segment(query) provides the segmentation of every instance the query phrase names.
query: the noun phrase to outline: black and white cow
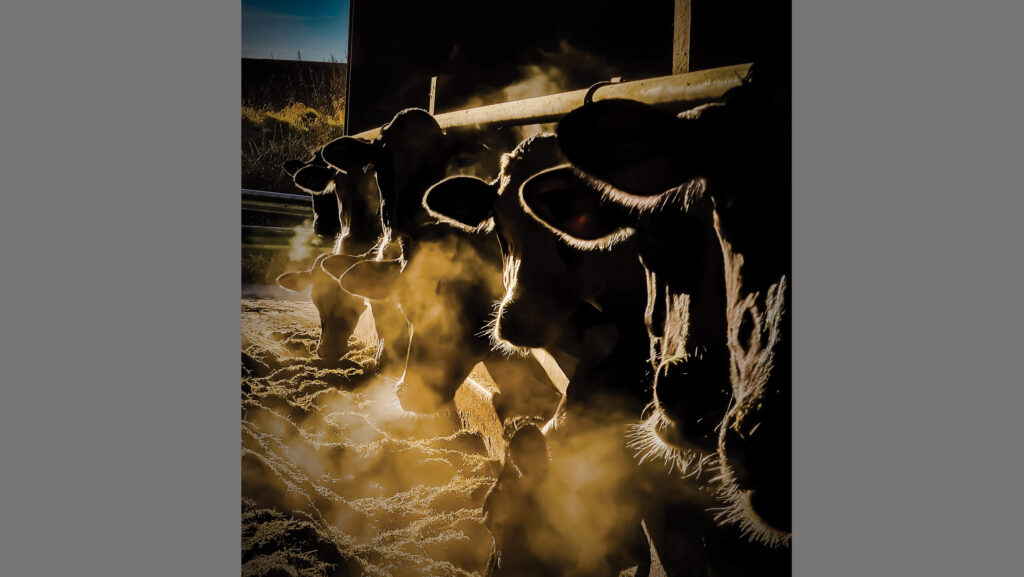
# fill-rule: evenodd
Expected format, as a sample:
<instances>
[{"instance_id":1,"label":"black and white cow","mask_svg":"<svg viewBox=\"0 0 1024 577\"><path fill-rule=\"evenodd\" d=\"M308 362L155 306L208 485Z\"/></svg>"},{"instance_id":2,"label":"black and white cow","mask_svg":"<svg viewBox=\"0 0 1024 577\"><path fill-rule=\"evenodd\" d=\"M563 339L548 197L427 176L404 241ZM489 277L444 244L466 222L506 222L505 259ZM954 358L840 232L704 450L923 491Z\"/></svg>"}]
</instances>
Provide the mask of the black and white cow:
<instances>
[{"instance_id":1,"label":"black and white cow","mask_svg":"<svg viewBox=\"0 0 1024 577\"><path fill-rule=\"evenodd\" d=\"M613 574L633 564L645 565L646 545L640 526L643 488L632 480L634 466L625 441L625 425L640 413L650 394L643 377L650 370L646 332L642 319L645 300L643 270L636 258L636 247L626 238L611 250L592 253L568 246L531 214L523 201L524 195L542 197L556 211L564 210L562 187L575 185L549 170L565 162L553 134L530 137L502 158L498 177L492 181L466 176L453 176L430 188L423 204L440 220L474 235L496 236L502 252L505 292L498 304L489 330L494 347L513 354L525 347L548 347L554 355L576 361L558 416L546 427L556 464L567 463L585 438L588 449L601 448L600 461L582 460L573 464L603 471L606 482L589 485L595 497L614 501L620 513L587 524L594 534L590 549L565 550L560 561L581 574ZM562 470L543 485L573 492L584 490L569 470ZM515 567L531 566L534 572L549 571L552 556L540 551L535 559L517 559ZM552 509L552 516L536 522L558 526L559 514ZM508 501L497 488L492 495L494 504ZM563 524L561 536L572 543L571 529ZM520 527L524 520L505 519L505 523Z\"/></svg>"},{"instance_id":2,"label":"black and white cow","mask_svg":"<svg viewBox=\"0 0 1024 577\"><path fill-rule=\"evenodd\" d=\"M667 504L647 521L668 573L759 574L788 572L790 530L790 381L789 316L784 309L789 297L789 169L788 111L778 106L777 91L751 81L727 95L724 101L678 117L633 101L602 101L589 104L565 116L558 128L559 142L571 165L556 170L587 185L574 189L586 197L567 202L568 210L558 213L538 207L532 212L570 246L597 251L607 250L618 235L635 237L648 280L647 324L655 368L655 393L648 420L636 429L635 443L644 455L657 457L687 473L698 473L702 465L717 465L716 490L710 501L702 494ZM718 527L700 513L708 508L717 510Z\"/></svg>"},{"instance_id":3,"label":"black and white cow","mask_svg":"<svg viewBox=\"0 0 1024 577\"><path fill-rule=\"evenodd\" d=\"M549 178L547 169L564 162L554 135L539 135L527 139L501 160L500 175L490 182L471 176L451 176L430 189L422 203L441 221L471 234L496 236L501 251L505 291L497 305L489 329L493 347L514 354L528 348L549 347L575 357L581 365L576 369L590 372L586 383L566 396L599 396L606 393L621 397L622 385L618 378L622 372L644 372L643 356L624 351L638 344L632 336L646 334L638 315L643 309L643 272L635 257L635 247L624 241L614 250L590 253L567 246L523 208L522 193L561 186L561 181Z\"/></svg>"}]
</instances>

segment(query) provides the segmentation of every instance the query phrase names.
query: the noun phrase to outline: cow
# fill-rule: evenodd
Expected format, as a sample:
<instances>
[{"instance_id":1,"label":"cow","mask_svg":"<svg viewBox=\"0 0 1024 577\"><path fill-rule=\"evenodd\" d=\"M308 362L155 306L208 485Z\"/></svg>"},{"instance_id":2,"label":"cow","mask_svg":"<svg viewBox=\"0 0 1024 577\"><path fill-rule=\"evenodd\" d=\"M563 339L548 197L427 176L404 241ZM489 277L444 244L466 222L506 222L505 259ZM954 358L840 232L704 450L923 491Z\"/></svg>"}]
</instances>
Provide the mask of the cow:
<instances>
[{"instance_id":1,"label":"cow","mask_svg":"<svg viewBox=\"0 0 1024 577\"><path fill-rule=\"evenodd\" d=\"M633 481L633 464L625 443L625 425L641 412L649 393L643 383L649 369L647 335L642 319L645 300L643 272L630 239L611 235L619 241L612 250L590 253L568 246L526 211L522 195L543 195L556 203L568 197L561 188L573 184L548 170L565 162L553 133L529 137L502 158L498 177L491 181L469 176L452 176L431 187L422 203L440 221L471 234L495 236L502 254L505 290L488 329L495 349L514 354L536 347L551 348L556 357L575 359L567 390L555 417L544 427L559 474L544 482L550 493L592 494L595 498L613 500L622 514L589 519L579 507L559 515L555 506L542 521L560 527L560 535L572 542L572 519L587 523L592 546L563 551L563 562L580 574L617 574L619 570L638 563L645 564L646 544L640 522L643 487ZM564 462L591 469L608 481L583 487L571 468L560 467ZM550 556L541 550L533 560L521 559L517 565L532 564L534 572L548 571ZM500 488L495 489L494 498L501 502ZM517 526L522 521L506 521Z\"/></svg>"},{"instance_id":2,"label":"cow","mask_svg":"<svg viewBox=\"0 0 1024 577\"><path fill-rule=\"evenodd\" d=\"M288 290L298 292L311 288L312 301L318 312L321 330L316 350L317 357L327 361L336 361L344 356L348 351L348 339L358 323L359 318L366 306L363 299L350 295L339 286L336 278L323 268L324 261L331 255L323 254L317 256L308 270L282 273L277 279L279 285ZM335 265L340 265L339 259L348 260L351 266L360 258L346 255L333 255Z\"/></svg>"},{"instance_id":3,"label":"cow","mask_svg":"<svg viewBox=\"0 0 1024 577\"><path fill-rule=\"evenodd\" d=\"M434 224L421 227L417 232L417 240L406 254L409 259L358 262L338 275L342 287L351 294L366 298L374 306L376 327L393 324L392 333L404 335L406 356L396 393L403 409L417 413L452 412L455 393L477 364L483 362L493 374L501 390L495 398L495 410L501 420L514 414L550 417L561 396L533 358L506 359L502 353L494 351L486 334L482 332L492 311L492 305L501 295L501 262L497 243L491 238L462 234L444 225ZM335 257L329 257L324 264L325 269L332 270ZM339 268L349 265L344 259L339 259Z\"/></svg>"},{"instance_id":4,"label":"cow","mask_svg":"<svg viewBox=\"0 0 1024 577\"><path fill-rule=\"evenodd\" d=\"M323 150L318 150L310 161L290 160L284 164L284 169L292 176L296 186L311 195L314 233L319 236L336 240L334 252L346 254L367 254L379 246L384 229L380 215L381 197L373 173L357 166L344 170L329 165L323 157Z\"/></svg>"},{"instance_id":5,"label":"cow","mask_svg":"<svg viewBox=\"0 0 1024 577\"><path fill-rule=\"evenodd\" d=\"M307 273L283 274L277 283L290 290L309 285L297 282L301 278L318 279L320 285L331 287L314 291L313 301L321 316L321 342L330 345L317 347L318 356L335 361L347 352L347 341L356 324L347 321L354 314L358 315L366 306L364 300L347 293L337 285L338 276L358 260L383 259L385 251L401 251L401 245L392 241L392 207L395 203L396 189L386 185L388 204L378 185L378 178L389 184L414 182L421 170L414 166L424 151L436 151L438 129L435 134L428 128L437 126L431 117L411 111L399 114L383 131L381 139L371 142L351 137L338 138L319 149L309 161L290 160L283 167L293 178L296 186L311 194L314 217L313 229L316 234L335 238L334 255L329 262L332 273L322 269L322 258ZM405 329L395 320L396 312L378 307L374 311L382 347L378 355L378 371L394 373L404 360ZM429 164L426 159L421 159L423 165Z\"/></svg>"},{"instance_id":6,"label":"cow","mask_svg":"<svg viewBox=\"0 0 1024 577\"><path fill-rule=\"evenodd\" d=\"M528 422L510 423L509 443L505 458L506 465L485 497L483 507L485 525L493 537L493 546L486 573L487 577L532 575L556 577L566 574L572 568L563 553L570 546L554 527L546 521L543 509L542 487L550 472L550 456L546 440L540 427ZM530 542L547 542L551 547L538 554Z\"/></svg>"},{"instance_id":7,"label":"cow","mask_svg":"<svg viewBox=\"0 0 1024 577\"><path fill-rule=\"evenodd\" d=\"M452 171L469 164L484 148L470 145L465 137L445 134L431 115L422 109L407 109L397 114L393 120L382 128L380 138L370 141L348 136L335 139L323 147L308 161L291 160L283 167L292 175L297 186L313 195L314 230L318 235L337 236L334 253L327 266L337 278L353 263L352 259L385 260L402 256L416 237L418 227L430 221L420 203L426 188ZM378 373L393 376L401 373L409 338L400 313L383 299L373 299L371 306L381 344L378 360ZM322 305L332 310L349 309L357 304L350 294L338 295L331 301L325 293L313 301L319 310ZM322 331L333 334L326 339L333 343L347 342L348 334L332 335L350 329L348 324L322 323ZM344 354L344 347L324 348L325 353Z\"/></svg>"},{"instance_id":8,"label":"cow","mask_svg":"<svg viewBox=\"0 0 1024 577\"><path fill-rule=\"evenodd\" d=\"M635 260L635 249L627 240L614 250L588 254L565 245L525 211L521 201L521 188L548 188L560 186L561 182L545 178L531 178L564 161L553 134L530 136L501 160L499 176L489 182L473 176L452 176L431 187L422 203L438 221L471 234L495 236L502 255L505 291L497 305L488 331L494 347L510 354L523 353L526 349L551 347L569 354L580 362L574 372L588 372L586 383L568 390L567 397L598 398L606 393L621 397L620 372L646 371L642 355L624 351L639 341L630 336L646 334L637 314L644 306L642 267Z\"/></svg>"},{"instance_id":9,"label":"cow","mask_svg":"<svg viewBox=\"0 0 1024 577\"><path fill-rule=\"evenodd\" d=\"M789 298L789 203L788 112L778 107L778 87L758 82L754 74L721 101L677 116L637 102L613 100L590 103L565 116L557 128L559 143L570 164L552 171L585 184L574 189L583 197L562 203L563 210L545 206L543 197L524 198L532 213L571 247L604 252L628 234L637 240L639 258L647 272L648 304L645 317L656 377L649 418L635 430L640 457L655 456L686 474L698 475L703 467L719 469L709 486L698 485L684 498L666 499L645 517L669 575L688 573L724 575L788 571L790 531L790 370L789 319L784 307ZM716 509L715 523L703 512ZM682 491L693 479L679 479Z\"/></svg>"},{"instance_id":10,"label":"cow","mask_svg":"<svg viewBox=\"0 0 1024 577\"><path fill-rule=\"evenodd\" d=\"M478 362L484 361L502 390L494 399L498 416L529 414L548 417L561 396L534 359L507 359L491 350L486 337L479 335L491 311L492 293L501 284L501 262L495 241L482 242L446 226L434 226L421 201L426 188L452 171L474 170L474 161L489 154L487 148L469 142L466 134L442 131L433 117L421 109L407 109L382 128L380 138L370 141L345 136L329 143L295 173L296 183L307 189L336 190L343 207L347 204L340 183L350 181L354 175L367 175L378 185L380 237L361 265L353 268L352 259L345 255L326 257L322 267L341 282L348 294L366 298L373 312L374 324L381 341L376 374L397 379L399 403L406 410L419 413L447 412L454 415L454 394Z\"/></svg>"},{"instance_id":11,"label":"cow","mask_svg":"<svg viewBox=\"0 0 1024 577\"><path fill-rule=\"evenodd\" d=\"M454 130L443 131L432 115L422 109L410 108L401 111L387 124L382 127L378 138L369 141L350 136L342 137L328 143L319 152L325 163L336 171L347 174L361 173L372 174L379 190L379 212L383 235L391 242L401 243L415 236L417 227L429 223L430 219L422 207L422 198L428 188L451 173L469 171L474 167L487 164L487 159L496 154L467 133Z\"/></svg>"},{"instance_id":12,"label":"cow","mask_svg":"<svg viewBox=\"0 0 1024 577\"><path fill-rule=\"evenodd\" d=\"M370 258L379 253L383 228L379 214L380 206L380 195L372 174L359 170L344 171L333 167L323 158L322 150L318 150L309 161L289 160L282 167L292 176L296 186L311 195L314 218L313 229L317 235L335 239L333 254L337 256L332 262L338 267L343 259L350 265L361 259ZM320 315L321 333L317 353L318 358L328 361L337 361L349 351L348 340L366 306L365 301L346 293L337 286L337 279L323 269L322 263L330 255L319 255L310 270L284 273L276 279L280 287L294 291L301 291L312 285L312 300Z\"/></svg>"}]
</instances>

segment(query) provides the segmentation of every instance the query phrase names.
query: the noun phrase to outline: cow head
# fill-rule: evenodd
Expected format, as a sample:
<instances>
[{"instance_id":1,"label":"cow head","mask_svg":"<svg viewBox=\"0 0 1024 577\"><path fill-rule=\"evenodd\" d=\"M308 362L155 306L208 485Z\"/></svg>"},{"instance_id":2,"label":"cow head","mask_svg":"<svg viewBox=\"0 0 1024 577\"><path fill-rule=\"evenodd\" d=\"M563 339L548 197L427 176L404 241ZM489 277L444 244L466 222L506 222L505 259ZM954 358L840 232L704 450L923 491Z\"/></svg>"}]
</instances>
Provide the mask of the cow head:
<instances>
[{"instance_id":1,"label":"cow head","mask_svg":"<svg viewBox=\"0 0 1024 577\"><path fill-rule=\"evenodd\" d=\"M348 136L331 143L320 151L309 161L289 160L284 165L285 170L292 175L295 185L311 195L314 218L313 229L318 236L340 239L335 251L353 253L365 252L374 245L383 232L379 212L381 201L372 173L366 170L367 162L359 161L368 157L373 146Z\"/></svg>"},{"instance_id":2,"label":"cow head","mask_svg":"<svg viewBox=\"0 0 1024 577\"><path fill-rule=\"evenodd\" d=\"M332 361L338 360L348 352L348 339L354 329L365 306L364 301L347 293L339 286L337 278L331 275L322 265L329 255L319 255L309 270L284 273L277 278L278 285L288 290L300 292L311 288L312 300L319 314L321 332L316 351L321 359ZM333 257L335 265L339 265L339 259L347 260L352 265L360 258L344 255L337 255Z\"/></svg>"},{"instance_id":3,"label":"cow head","mask_svg":"<svg viewBox=\"0 0 1024 577\"><path fill-rule=\"evenodd\" d=\"M381 197L380 213L384 226L404 234L422 220L421 196L430 185L444 177L446 164L451 154L451 144L432 115L424 110L412 108L401 111L381 129L381 136L372 142L350 137L342 137L327 144L321 151L322 157L331 168L348 174L363 173L374 175Z\"/></svg>"},{"instance_id":4,"label":"cow head","mask_svg":"<svg viewBox=\"0 0 1024 577\"><path fill-rule=\"evenodd\" d=\"M717 463L724 507L718 519L739 525L747 537L773 546L789 541L789 377L783 309L788 271L789 165L783 115L763 105L770 100L748 85L730 93L723 104L707 106L678 117L633 101L605 101L589 104L567 115L558 127L559 141L578 176L600 191L601 200L633 215L640 255L648 274L647 321L656 368L655 391L650 417L637 431L636 445L644 456L659 456L685 471L699 471L702 465ZM545 220L566 234L578 247L596 244L549 217Z\"/></svg>"},{"instance_id":5,"label":"cow head","mask_svg":"<svg viewBox=\"0 0 1024 577\"><path fill-rule=\"evenodd\" d=\"M333 170L333 178L328 171L317 175L318 179L305 182L309 191L314 186L326 186L330 177L342 208L341 230L351 230L352 241L366 237L360 246L366 248L371 236L360 234L363 228L389 239L402 239L414 236L417 228L430 220L422 206L422 199L426 189L452 171L472 168L486 149L461 132L444 133L432 115L421 109L410 108L400 112L382 128L380 137L371 142L348 136L331 141L318 152L319 164ZM343 252L353 253L358 251L347 248ZM372 231L365 223L373 224Z\"/></svg>"},{"instance_id":6,"label":"cow head","mask_svg":"<svg viewBox=\"0 0 1024 577\"><path fill-rule=\"evenodd\" d=\"M333 181L337 173L324 162L322 158L318 152L312 159L305 161L295 159L286 161L283 165L283 169L290 175L298 188L310 194L312 198L313 222L313 232L319 236L332 238L338 235L341 231L340 208L338 199L334 192Z\"/></svg>"},{"instance_id":7,"label":"cow head","mask_svg":"<svg viewBox=\"0 0 1024 577\"><path fill-rule=\"evenodd\" d=\"M654 416L649 433L658 436L657 444L681 455L671 461L677 466L686 466L714 453L717 439L716 428L724 414L730 390L725 334L724 285L720 250L711 220L711 206L698 187L676 187L666 197L648 204L658 210L646 212L602 198L607 184L584 176L568 163L535 174L520 188L520 201L526 214L549 230L567 249L594 256L618 249L625 239L636 239L640 260L647 270L648 296L645 319L650 337L655 376ZM647 175L659 165L679 174L664 158L638 158L634 170ZM609 140L613 146L623 146L622 154L638 156L638 135L624 134L621 140ZM654 190L624 166L613 167L626 181L645 190ZM660 156L664 152L649 142L648 149ZM609 163L621 156L614 156L603 159ZM593 146L600 149L603 141L596 141Z\"/></svg>"},{"instance_id":8,"label":"cow head","mask_svg":"<svg viewBox=\"0 0 1024 577\"><path fill-rule=\"evenodd\" d=\"M500 259L481 245L486 239L451 233L450 228L448 233L431 239L421 239L408 260L368 261L354 265L341 276L341 286L351 293L374 301L374 311L395 307L400 313L376 322L411 323L406 366L397 393L403 409L419 413L434 412L451 403L457 390L477 363L489 354L489 342L479 334L491 310L491 304L500 294Z\"/></svg>"},{"instance_id":9,"label":"cow head","mask_svg":"<svg viewBox=\"0 0 1024 577\"><path fill-rule=\"evenodd\" d=\"M424 198L424 205L433 216L460 229L480 234L493 232L497 237L502 254L505 294L497 305L490 331L495 347L511 352L551 345L578 306L601 295L603 290L630 275L623 266L624 251L614 249L628 241L633 231L624 228L615 233L607 251L586 254L561 242L553 231L528 213L523 198L524 186L527 194L560 200L552 204L555 211L564 210L560 203L565 197L563 186L571 183L563 179L563 173L549 170L565 163L553 135L540 135L524 140L512 153L502 156L499 177L491 182L468 176L451 177L433 186ZM608 275L611 270L626 271L621 275Z\"/></svg>"},{"instance_id":10,"label":"cow head","mask_svg":"<svg viewBox=\"0 0 1024 577\"><path fill-rule=\"evenodd\" d=\"M386 223L401 233L405 233L422 220L422 198L428 187L443 178L447 154L447 143L443 132L434 117L424 110L412 108L401 111L381 129L382 154L376 167L378 183L384 198L383 212Z\"/></svg>"}]
</instances>

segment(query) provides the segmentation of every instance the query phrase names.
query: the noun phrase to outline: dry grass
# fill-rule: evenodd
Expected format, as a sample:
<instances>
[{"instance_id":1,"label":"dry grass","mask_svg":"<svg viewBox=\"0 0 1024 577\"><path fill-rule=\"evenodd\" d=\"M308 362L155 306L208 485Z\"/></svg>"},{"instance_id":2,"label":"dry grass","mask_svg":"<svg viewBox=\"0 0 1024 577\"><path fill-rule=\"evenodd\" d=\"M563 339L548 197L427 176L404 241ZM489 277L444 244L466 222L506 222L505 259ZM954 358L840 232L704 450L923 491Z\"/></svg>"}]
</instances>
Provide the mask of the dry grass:
<instances>
[{"instance_id":1,"label":"dry grass","mask_svg":"<svg viewBox=\"0 0 1024 577\"><path fill-rule=\"evenodd\" d=\"M241 152L242 176L242 188L283 192L297 192L290 177L281 167L286 160L296 158L305 159L310 157L316 149L331 140L343 135L344 125L344 104L339 101L337 107L327 114L298 101L279 109L242 107L242 148Z\"/></svg>"},{"instance_id":2,"label":"dry grass","mask_svg":"<svg viewBox=\"0 0 1024 577\"><path fill-rule=\"evenodd\" d=\"M242 59L242 188L287 192L297 192L290 178L281 168L283 161L294 158L308 158L315 149L343 134L347 65L341 64L268 60Z\"/></svg>"}]
</instances>

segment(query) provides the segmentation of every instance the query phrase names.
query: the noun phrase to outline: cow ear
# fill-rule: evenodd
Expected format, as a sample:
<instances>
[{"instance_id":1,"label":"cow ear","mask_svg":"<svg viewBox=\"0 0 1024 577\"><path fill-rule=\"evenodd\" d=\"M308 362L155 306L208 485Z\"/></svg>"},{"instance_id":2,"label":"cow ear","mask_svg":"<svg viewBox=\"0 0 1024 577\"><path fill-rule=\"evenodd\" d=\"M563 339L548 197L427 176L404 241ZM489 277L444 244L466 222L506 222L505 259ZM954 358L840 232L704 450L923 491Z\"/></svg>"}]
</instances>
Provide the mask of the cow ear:
<instances>
[{"instance_id":1,"label":"cow ear","mask_svg":"<svg viewBox=\"0 0 1024 577\"><path fill-rule=\"evenodd\" d=\"M584 173L614 187L618 193L642 197L654 196L701 176L710 150L717 148L711 140L714 136L699 119L683 119L660 109L636 101L612 99L590 103L571 112L562 119L557 128L559 146L567 159Z\"/></svg>"},{"instance_id":2,"label":"cow ear","mask_svg":"<svg viewBox=\"0 0 1024 577\"><path fill-rule=\"evenodd\" d=\"M297 172L306 166L306 162L296 159L292 159L283 163L282 167L290 176L294 177Z\"/></svg>"},{"instance_id":3,"label":"cow ear","mask_svg":"<svg viewBox=\"0 0 1024 577\"><path fill-rule=\"evenodd\" d=\"M288 290L296 292L301 292L310 286L311 282L311 278L310 271L302 271L298 272L286 272L277 277L277 282L279 286Z\"/></svg>"},{"instance_id":4,"label":"cow ear","mask_svg":"<svg viewBox=\"0 0 1024 577\"><path fill-rule=\"evenodd\" d=\"M293 178L298 187L311 194L320 194L325 192L335 177L335 170L333 169L313 165L309 165L297 171Z\"/></svg>"},{"instance_id":5,"label":"cow ear","mask_svg":"<svg viewBox=\"0 0 1024 577\"><path fill-rule=\"evenodd\" d=\"M497 196L497 187L481 179L470 176L452 176L437 183L428 189L423 198L423 205L433 217L462 229L473 230L485 225L492 216L494 203Z\"/></svg>"},{"instance_id":6,"label":"cow ear","mask_svg":"<svg viewBox=\"0 0 1024 577\"><path fill-rule=\"evenodd\" d=\"M376 162L377 147L371 143L352 137L341 137L327 144L321 149L320 154L326 163L338 170L346 172L354 172L361 171L367 164Z\"/></svg>"},{"instance_id":7,"label":"cow ear","mask_svg":"<svg viewBox=\"0 0 1024 577\"><path fill-rule=\"evenodd\" d=\"M351 266L340 279L341 286L351 294L372 300L385 300L390 296L400 276L401 270L401 265L399 261L363 261Z\"/></svg>"},{"instance_id":8,"label":"cow ear","mask_svg":"<svg viewBox=\"0 0 1024 577\"><path fill-rule=\"evenodd\" d=\"M614 203L602 203L601 192L588 185L566 164L539 172L526 180L520 189L520 201L526 213L570 243L583 249L607 248L633 235L636 218Z\"/></svg>"},{"instance_id":9,"label":"cow ear","mask_svg":"<svg viewBox=\"0 0 1024 577\"><path fill-rule=\"evenodd\" d=\"M364 258L360 255L353 255L337 254L329 256L323 260L320 264L321 269L335 279L340 279L342 276L350 267Z\"/></svg>"}]
</instances>

